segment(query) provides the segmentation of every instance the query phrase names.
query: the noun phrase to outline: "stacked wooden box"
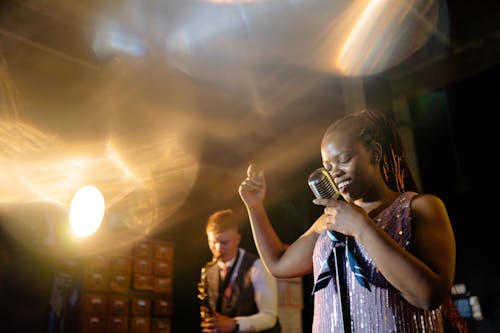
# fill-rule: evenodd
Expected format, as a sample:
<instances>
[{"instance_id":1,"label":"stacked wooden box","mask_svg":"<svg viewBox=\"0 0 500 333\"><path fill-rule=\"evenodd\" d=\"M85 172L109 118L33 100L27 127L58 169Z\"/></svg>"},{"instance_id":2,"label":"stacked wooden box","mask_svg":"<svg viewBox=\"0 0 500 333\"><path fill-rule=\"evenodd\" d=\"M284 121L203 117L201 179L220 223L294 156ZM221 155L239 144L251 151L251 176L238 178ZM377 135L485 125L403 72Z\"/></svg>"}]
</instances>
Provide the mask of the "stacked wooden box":
<instances>
[{"instance_id":1,"label":"stacked wooden box","mask_svg":"<svg viewBox=\"0 0 500 333\"><path fill-rule=\"evenodd\" d=\"M139 242L127 253L107 253L86 257L83 261L83 278L80 309L80 321L81 333L170 333L170 319L173 313L172 298L173 256L174 247L172 243L160 240L145 240Z\"/></svg>"}]
</instances>

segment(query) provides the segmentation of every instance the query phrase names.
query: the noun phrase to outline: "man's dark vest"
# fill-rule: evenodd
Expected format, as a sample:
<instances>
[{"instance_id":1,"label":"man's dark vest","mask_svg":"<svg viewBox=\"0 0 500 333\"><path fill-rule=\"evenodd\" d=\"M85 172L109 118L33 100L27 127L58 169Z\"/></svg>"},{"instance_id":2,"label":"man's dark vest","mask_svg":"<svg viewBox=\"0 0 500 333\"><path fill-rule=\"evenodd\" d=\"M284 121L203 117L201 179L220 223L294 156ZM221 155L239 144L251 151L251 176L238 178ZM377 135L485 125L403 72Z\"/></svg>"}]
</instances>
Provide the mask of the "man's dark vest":
<instances>
[{"instance_id":1,"label":"man's dark vest","mask_svg":"<svg viewBox=\"0 0 500 333\"><path fill-rule=\"evenodd\" d=\"M219 291L219 287L223 282L219 278L219 269L218 265L214 265L207 270L208 291L210 302L215 309L222 314L231 317L252 315L259 312L255 302L253 283L252 284L250 271L254 262L259 257L245 251L241 262L237 276L231 289L231 293L229 298L223 296L224 290ZM260 332L267 333L280 333L281 331L278 319L274 328ZM222 295L218 301L217 297L218 295ZM234 266L238 263L235 261Z\"/></svg>"}]
</instances>

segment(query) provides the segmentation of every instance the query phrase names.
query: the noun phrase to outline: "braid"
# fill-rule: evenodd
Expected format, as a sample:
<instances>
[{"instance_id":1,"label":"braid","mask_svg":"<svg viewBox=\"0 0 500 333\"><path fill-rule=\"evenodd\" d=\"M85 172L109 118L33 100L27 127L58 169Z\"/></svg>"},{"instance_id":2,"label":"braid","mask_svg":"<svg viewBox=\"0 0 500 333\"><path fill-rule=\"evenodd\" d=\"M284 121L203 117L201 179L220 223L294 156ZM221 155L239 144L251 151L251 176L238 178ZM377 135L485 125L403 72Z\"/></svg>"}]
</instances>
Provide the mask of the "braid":
<instances>
[{"instance_id":1,"label":"braid","mask_svg":"<svg viewBox=\"0 0 500 333\"><path fill-rule=\"evenodd\" d=\"M397 192L402 192L411 190L416 191L417 187L410 170L405 154L402 142L396 126L392 120L387 117L384 113L374 111L369 109L366 109L359 112L353 113L348 115L331 127L331 131L335 128L340 129L346 129L367 147L374 142L380 143L382 150L382 160L380 164L380 169L385 182L390 189Z\"/></svg>"}]
</instances>

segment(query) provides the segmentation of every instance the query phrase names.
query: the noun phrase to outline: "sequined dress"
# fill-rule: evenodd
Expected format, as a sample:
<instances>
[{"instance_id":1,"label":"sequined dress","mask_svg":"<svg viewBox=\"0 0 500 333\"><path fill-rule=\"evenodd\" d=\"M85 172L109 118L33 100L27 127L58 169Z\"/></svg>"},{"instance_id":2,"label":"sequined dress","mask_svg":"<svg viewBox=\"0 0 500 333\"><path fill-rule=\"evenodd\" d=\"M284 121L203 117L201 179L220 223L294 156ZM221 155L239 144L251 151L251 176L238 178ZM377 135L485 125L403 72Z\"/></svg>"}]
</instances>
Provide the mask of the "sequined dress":
<instances>
[{"instance_id":1,"label":"sequined dress","mask_svg":"<svg viewBox=\"0 0 500 333\"><path fill-rule=\"evenodd\" d=\"M393 288L377 270L372 261L361 244L355 243L357 249L359 263L363 268L369 281L371 291L361 286L354 277L344 256L338 262L342 262L344 274L339 274L342 279L346 279L352 333L375 333L402 332L406 333L419 332L444 332L442 324L442 314L440 308L430 311L416 308L402 298L397 290ZM411 241L411 231L410 200L417 194L413 192L405 192L375 218L376 223L403 247L408 248ZM317 291L314 295L314 304L313 333L324 333L343 332L343 323L341 311L341 307L335 286L335 276L324 289ZM314 276L317 277L321 266L332 250L331 242L326 232L322 232L315 245L313 256Z\"/></svg>"}]
</instances>

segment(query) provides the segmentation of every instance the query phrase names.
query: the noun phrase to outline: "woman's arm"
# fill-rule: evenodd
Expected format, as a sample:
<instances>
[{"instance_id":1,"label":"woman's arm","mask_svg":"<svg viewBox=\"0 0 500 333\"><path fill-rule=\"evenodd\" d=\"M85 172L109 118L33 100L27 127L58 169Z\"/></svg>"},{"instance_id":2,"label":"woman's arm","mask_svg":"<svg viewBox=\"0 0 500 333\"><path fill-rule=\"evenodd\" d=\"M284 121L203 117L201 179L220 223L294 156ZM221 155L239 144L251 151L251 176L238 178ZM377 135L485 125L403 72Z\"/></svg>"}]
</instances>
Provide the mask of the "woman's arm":
<instances>
[{"instance_id":1,"label":"woman's arm","mask_svg":"<svg viewBox=\"0 0 500 333\"><path fill-rule=\"evenodd\" d=\"M247 171L247 177L240 186L239 191L241 197L246 206L257 250L264 264L273 276L280 278L290 278L304 275L312 272L312 254L315 242L319 234L322 217L308 230L298 239L288 247L283 244L276 233L269 219L264 207L264 201L266 186L264 174L262 171L257 175L252 165L250 165Z\"/></svg>"}]
</instances>

